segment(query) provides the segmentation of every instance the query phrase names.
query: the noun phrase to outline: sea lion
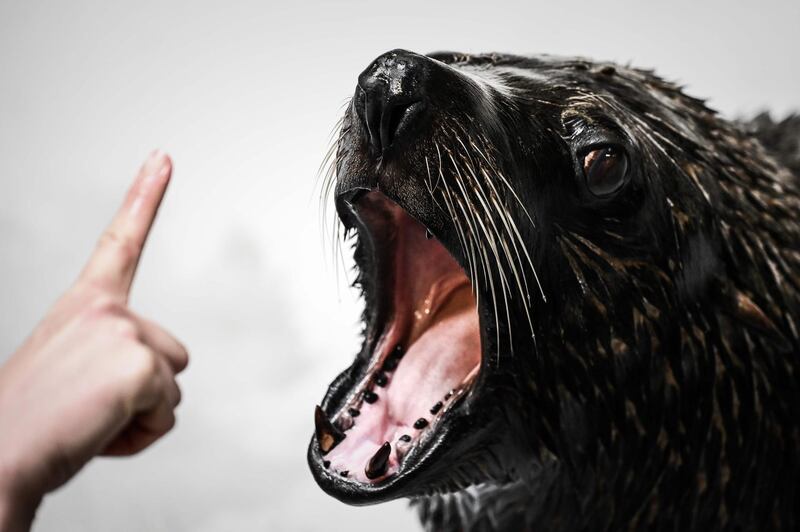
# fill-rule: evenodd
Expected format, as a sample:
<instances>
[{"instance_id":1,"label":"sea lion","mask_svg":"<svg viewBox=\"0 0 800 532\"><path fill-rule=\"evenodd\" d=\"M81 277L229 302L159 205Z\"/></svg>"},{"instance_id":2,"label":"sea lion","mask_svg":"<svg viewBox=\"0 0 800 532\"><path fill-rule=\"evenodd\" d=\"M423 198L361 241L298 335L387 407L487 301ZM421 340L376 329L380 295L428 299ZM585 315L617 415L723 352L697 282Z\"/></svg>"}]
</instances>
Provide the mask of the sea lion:
<instances>
[{"instance_id":1,"label":"sea lion","mask_svg":"<svg viewBox=\"0 0 800 532\"><path fill-rule=\"evenodd\" d=\"M334 380L315 412L316 431L307 453L315 480L328 494L354 505L411 497L427 530L797 530L800 526L800 184L798 174L800 120L792 118L776 125L763 116L747 127L726 120L651 71L583 59L485 54L438 53L425 56L398 49L380 56L361 74L332 151L331 176L324 188L333 195L345 238L353 244L357 280L365 301L363 346L352 365Z\"/></svg>"}]
</instances>

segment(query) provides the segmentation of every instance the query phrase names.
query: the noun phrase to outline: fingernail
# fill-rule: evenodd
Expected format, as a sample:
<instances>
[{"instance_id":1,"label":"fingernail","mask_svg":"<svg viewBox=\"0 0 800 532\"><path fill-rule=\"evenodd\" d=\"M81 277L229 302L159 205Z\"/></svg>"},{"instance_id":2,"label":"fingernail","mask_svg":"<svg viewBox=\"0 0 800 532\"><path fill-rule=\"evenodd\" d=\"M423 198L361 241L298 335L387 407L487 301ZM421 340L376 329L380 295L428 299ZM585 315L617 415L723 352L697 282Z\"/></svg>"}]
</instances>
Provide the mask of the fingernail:
<instances>
[{"instance_id":1,"label":"fingernail","mask_svg":"<svg viewBox=\"0 0 800 532\"><path fill-rule=\"evenodd\" d=\"M159 178L163 178L167 176L167 175L171 170L171 164L167 164L166 158L165 158L157 174Z\"/></svg>"},{"instance_id":2,"label":"fingernail","mask_svg":"<svg viewBox=\"0 0 800 532\"><path fill-rule=\"evenodd\" d=\"M158 166L163 162L164 152L159 149L154 149L149 155L145 163L147 167L152 168Z\"/></svg>"},{"instance_id":3,"label":"fingernail","mask_svg":"<svg viewBox=\"0 0 800 532\"><path fill-rule=\"evenodd\" d=\"M145 179L150 180L157 178L163 178L170 171L170 167L166 153L159 149L154 149L144 164L142 172Z\"/></svg>"}]
</instances>

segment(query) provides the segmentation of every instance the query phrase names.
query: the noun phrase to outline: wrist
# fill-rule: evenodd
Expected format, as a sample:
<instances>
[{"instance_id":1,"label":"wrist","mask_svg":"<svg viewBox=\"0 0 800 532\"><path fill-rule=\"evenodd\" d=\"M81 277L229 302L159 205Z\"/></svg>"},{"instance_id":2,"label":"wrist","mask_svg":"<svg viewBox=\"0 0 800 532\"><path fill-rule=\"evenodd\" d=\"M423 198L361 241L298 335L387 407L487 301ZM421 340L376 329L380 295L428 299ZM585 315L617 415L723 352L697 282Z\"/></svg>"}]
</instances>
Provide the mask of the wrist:
<instances>
[{"instance_id":1,"label":"wrist","mask_svg":"<svg viewBox=\"0 0 800 532\"><path fill-rule=\"evenodd\" d=\"M18 483L12 469L0 458L0 532L22 532L29 531L36 511L42 499L41 495L33 495L26 493Z\"/></svg>"}]
</instances>

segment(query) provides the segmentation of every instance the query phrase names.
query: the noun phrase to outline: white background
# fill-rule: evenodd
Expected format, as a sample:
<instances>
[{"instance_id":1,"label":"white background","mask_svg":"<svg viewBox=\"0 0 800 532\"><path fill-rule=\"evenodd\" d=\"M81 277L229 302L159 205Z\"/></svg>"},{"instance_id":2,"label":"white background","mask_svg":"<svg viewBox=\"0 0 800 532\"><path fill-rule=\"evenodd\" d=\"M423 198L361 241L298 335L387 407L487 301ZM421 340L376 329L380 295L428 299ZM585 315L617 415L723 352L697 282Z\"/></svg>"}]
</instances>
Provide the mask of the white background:
<instances>
[{"instance_id":1,"label":"white background","mask_svg":"<svg viewBox=\"0 0 800 532\"><path fill-rule=\"evenodd\" d=\"M631 2L421 2L413 0L354 2L115 2L0 0L0 360L12 352L55 298L76 275L143 158L154 146L167 150L176 161L173 182L146 251L131 300L135 310L162 323L189 346L193 359L181 382L185 394L175 431L135 459L96 460L66 487L47 497L33 529L40 531L414 530L419 525L403 501L372 508L351 508L327 497L316 487L305 463L305 448L312 429L312 411L332 377L348 364L357 348L358 304L337 277L322 243L314 182L332 127L361 70L379 53L399 46L424 53L440 49L581 55L655 68L730 117L767 108L784 113L799 106L800 3L707 1Z\"/></svg>"}]
</instances>

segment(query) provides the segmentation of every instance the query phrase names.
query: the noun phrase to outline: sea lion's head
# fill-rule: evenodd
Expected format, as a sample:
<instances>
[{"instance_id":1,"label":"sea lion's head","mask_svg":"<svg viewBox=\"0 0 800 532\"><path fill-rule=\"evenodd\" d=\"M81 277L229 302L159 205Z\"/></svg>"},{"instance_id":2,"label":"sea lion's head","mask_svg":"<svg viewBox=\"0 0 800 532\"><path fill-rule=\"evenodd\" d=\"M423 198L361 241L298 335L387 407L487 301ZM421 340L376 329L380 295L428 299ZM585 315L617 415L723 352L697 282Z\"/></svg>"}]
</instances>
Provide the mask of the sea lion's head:
<instances>
[{"instance_id":1,"label":"sea lion's head","mask_svg":"<svg viewBox=\"0 0 800 532\"><path fill-rule=\"evenodd\" d=\"M731 227L746 215L735 195L761 193L737 189L735 169L746 167L746 155L733 146L747 145L702 104L649 72L581 59L440 53L426 56L396 49L377 58L360 76L334 148L331 187L344 235L352 239L358 280L365 302L363 347L353 363L334 380L316 412L316 431L307 456L315 478L324 490L347 503L362 504L448 492L479 483L501 485L525 479L534 491L538 476L549 470L547 485L558 479L594 492L603 488L623 502L628 491L648 491L665 467L697 466L691 445L707 442L711 416L705 386L715 378L709 344L724 347L732 323L708 308L710 298L760 332L770 329L769 313L738 289L746 283L726 266ZM714 406L721 417L734 408L730 391Z\"/></svg>"}]
</instances>

